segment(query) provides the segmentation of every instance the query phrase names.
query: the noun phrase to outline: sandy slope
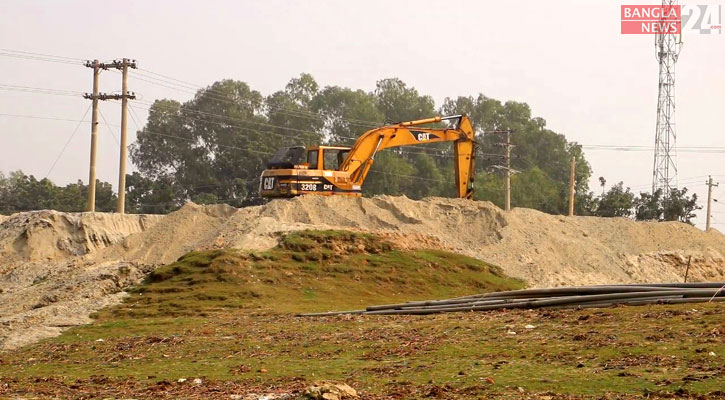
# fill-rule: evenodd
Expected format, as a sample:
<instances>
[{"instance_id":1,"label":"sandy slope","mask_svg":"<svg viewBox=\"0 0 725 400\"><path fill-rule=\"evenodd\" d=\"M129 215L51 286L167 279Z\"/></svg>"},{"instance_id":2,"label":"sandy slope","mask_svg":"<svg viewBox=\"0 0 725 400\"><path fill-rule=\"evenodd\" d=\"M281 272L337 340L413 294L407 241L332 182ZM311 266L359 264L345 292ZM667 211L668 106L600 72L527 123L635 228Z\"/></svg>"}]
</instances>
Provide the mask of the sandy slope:
<instances>
[{"instance_id":1,"label":"sandy slope","mask_svg":"<svg viewBox=\"0 0 725 400\"><path fill-rule=\"evenodd\" d=\"M487 202L434 198L416 201L401 197L352 198L309 196L290 200L277 200L263 206L236 209L225 205L201 206L190 204L167 216L145 216L92 213L72 214L44 211L16 214L0 221L0 348L11 348L56 334L65 327L88 322L88 313L121 300L123 288L136 282L156 265L171 262L190 250L225 247L264 249L275 245L279 232L309 228L340 228L379 232L406 247L443 247L500 265L510 275L522 278L537 286L663 281L681 281L687 262L691 256L690 280L725 280L725 237L716 231L704 232L682 223L642 223L620 218L570 217L554 216L528 209L515 209L507 213Z\"/></svg>"}]
</instances>

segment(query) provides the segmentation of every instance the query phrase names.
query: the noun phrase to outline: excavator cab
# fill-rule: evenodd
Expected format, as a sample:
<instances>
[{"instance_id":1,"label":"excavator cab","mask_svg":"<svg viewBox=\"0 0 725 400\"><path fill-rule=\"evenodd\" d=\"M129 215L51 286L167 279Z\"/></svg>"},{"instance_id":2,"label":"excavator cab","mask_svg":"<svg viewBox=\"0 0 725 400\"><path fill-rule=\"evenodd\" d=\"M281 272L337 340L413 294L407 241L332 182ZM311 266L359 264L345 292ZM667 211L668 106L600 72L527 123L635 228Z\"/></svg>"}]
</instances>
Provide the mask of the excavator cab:
<instances>
[{"instance_id":1,"label":"excavator cab","mask_svg":"<svg viewBox=\"0 0 725 400\"><path fill-rule=\"evenodd\" d=\"M453 160L455 171L456 195L461 198L472 198L475 167L475 152L474 131L470 119L464 115L453 116L435 117L420 120L396 123L367 131L357 139L353 147L331 146L287 147L278 150L267 164L267 168L260 177L260 195L267 198L290 197L305 194L361 196L363 184L373 164L377 153L387 148L442 142L453 142ZM455 128L428 127L442 121L455 121Z\"/></svg>"},{"instance_id":2,"label":"excavator cab","mask_svg":"<svg viewBox=\"0 0 725 400\"><path fill-rule=\"evenodd\" d=\"M263 172L260 183L260 192L263 197L293 197L301 194L313 193L326 195L337 194L335 181L346 181L338 172L350 151L351 147L333 146L313 146L309 147L295 146L291 147L280 148L267 163L267 169ZM351 195L362 195L359 190Z\"/></svg>"},{"instance_id":3,"label":"excavator cab","mask_svg":"<svg viewBox=\"0 0 725 400\"><path fill-rule=\"evenodd\" d=\"M287 147L278 149L277 151L267 163L266 165L268 169L292 168L299 163L299 161L305 153L305 148L301 146L296 146L294 147Z\"/></svg>"}]
</instances>

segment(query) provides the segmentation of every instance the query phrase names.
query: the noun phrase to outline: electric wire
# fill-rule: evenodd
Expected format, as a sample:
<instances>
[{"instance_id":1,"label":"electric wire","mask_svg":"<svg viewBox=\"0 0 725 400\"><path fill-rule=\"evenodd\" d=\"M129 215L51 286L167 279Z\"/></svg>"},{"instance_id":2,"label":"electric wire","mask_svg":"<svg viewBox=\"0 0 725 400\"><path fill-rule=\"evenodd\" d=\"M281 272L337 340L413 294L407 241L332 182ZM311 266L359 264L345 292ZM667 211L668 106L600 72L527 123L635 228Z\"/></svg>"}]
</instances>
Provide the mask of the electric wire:
<instances>
[{"instance_id":1,"label":"electric wire","mask_svg":"<svg viewBox=\"0 0 725 400\"><path fill-rule=\"evenodd\" d=\"M302 133L310 133L315 134L317 133L307 130L270 124L256 121L195 110L188 109L184 109L184 111L204 116L214 117L256 125L263 126ZM83 95L83 92L57 89L43 88L0 84L0 90L5 90L28 91L34 93L72 96ZM652 151L652 147L636 145L604 145L598 144L594 145L578 144L586 149L591 149L617 151ZM703 153L712 153L721 154L725 153L725 147L680 146L677 151ZM154 103L136 99L135 103L153 106ZM344 139L358 139L355 137L335 136ZM265 133L271 133L289 138L289 136L267 131ZM155 107L166 108L171 108L164 105L156 104ZM243 126L228 124L230 126L248 129ZM136 106L151 111L151 107ZM214 123L216 122L200 119L195 120ZM34 116L34 118L48 118L46 117L40 117ZM3 115L12 116L9 113Z\"/></svg>"},{"instance_id":2,"label":"electric wire","mask_svg":"<svg viewBox=\"0 0 725 400\"><path fill-rule=\"evenodd\" d=\"M32 119L46 120L50 120L68 122L76 122L91 123L92 121L77 120L71 119L51 117L37 116L30 115L14 114L0 113L0 117L1 116Z\"/></svg>"},{"instance_id":3,"label":"electric wire","mask_svg":"<svg viewBox=\"0 0 725 400\"><path fill-rule=\"evenodd\" d=\"M120 145L120 143L117 137L111 128L110 125L103 114L100 108L99 106L98 111L102 118L110 133L114 139L117 145Z\"/></svg>"},{"instance_id":4,"label":"electric wire","mask_svg":"<svg viewBox=\"0 0 725 400\"><path fill-rule=\"evenodd\" d=\"M41 94L55 95L68 96L82 96L84 92L79 92L75 91L34 87L13 85L4 84L0 84L0 90L22 92Z\"/></svg>"},{"instance_id":5,"label":"electric wire","mask_svg":"<svg viewBox=\"0 0 725 400\"><path fill-rule=\"evenodd\" d=\"M176 85L183 88L194 90L193 94L196 94L196 91L203 90L207 93L217 94L221 97L216 97L221 100L228 101L226 97L226 93L216 90L208 86L206 87L185 82L177 79L171 78L175 81L184 83L184 85L180 85L176 83L142 74L134 70L131 75L140 76L159 81L171 85ZM289 108L280 106L267 106L273 110L283 110L300 116L304 115L323 120L325 115L320 113ZM339 117L333 117L350 123L363 125L378 126L382 124L382 121L373 121ZM147 70L141 70L145 72L161 76L164 76ZM145 81L156 84L154 82ZM330 118L334 116L326 116Z\"/></svg>"},{"instance_id":6,"label":"electric wire","mask_svg":"<svg viewBox=\"0 0 725 400\"><path fill-rule=\"evenodd\" d=\"M131 74L147 78L147 79L140 79L150 83L165 86L159 83L169 83L165 87L178 90L180 88L184 88L192 90L197 90L204 89L211 93L221 93L213 89L152 71L140 68L137 69L143 73L131 71ZM34 57L48 61L80 63L86 60L80 58L54 55L0 48L0 55L12 57ZM581 144L582 147L592 150L642 151L652 151L655 147L643 145L626 146L620 145L596 144ZM679 146L678 150L708 153L721 153L725 152L725 147L687 147ZM15 90L35 90L52 91L56 94L66 93L76 95L84 92L37 88L15 86ZM320 114L281 107L271 107L281 110L285 110L292 113L300 115L308 115L311 117L323 118ZM345 121L379 125L379 121L370 121L339 117L334 117ZM218 99L233 103L232 100L219 98ZM0 90L2 86L13 86L0 84ZM158 81L154 82L147 80L149 79ZM287 127L278 127L284 129Z\"/></svg>"},{"instance_id":7,"label":"electric wire","mask_svg":"<svg viewBox=\"0 0 725 400\"><path fill-rule=\"evenodd\" d=\"M82 92L73 91L0 84L0 90L24 91L34 93L72 96L81 95ZM297 131L301 133L315 133L310 131L247 120L194 110L187 110L186 111L209 117L215 117L275 128ZM652 147L644 146L603 145L599 144L589 145L581 144L583 148L595 150L636 151L651 151ZM725 153L725 147L682 147L678 150L696 152ZM259 133L271 134L286 138L290 136L268 131L262 131L234 125L219 123L202 119L185 116L187 118L198 121L236 127L253 131ZM407 150L399 150L398 153L409 154L424 154L439 157L452 157L452 155L439 154L422 151L418 152ZM188 90L193 88L190 83L150 71L144 70L145 72L183 83ZM307 113L300 110L287 110L300 115L307 114L322 118L319 114ZM150 134L181 139L187 139L181 137L149 131ZM27 118L54 119L49 117L25 116L6 114L1 114L7 116L15 116ZM103 120L118 143L117 137L110 128L110 124L101 113ZM29 53L29 56L46 56L38 53ZM141 131L138 122L134 119L137 129ZM63 57L69 60L82 60L68 57ZM356 139L351 137L338 136L339 138ZM267 152L257 152L261 154L272 154ZM374 123L371 121L361 121L370 124ZM166 85L160 85L175 89L179 89ZM150 83L159 84L158 82L146 81ZM193 85L198 89L204 89L199 86ZM226 98L222 100L232 102ZM145 76L152 79L161 79ZM499 156L497 153L490 156ZM644 188L649 185L640 185ZM338 117L339 119L346 120L345 118ZM47 56L51 57L61 57L59 56ZM177 84L173 84L177 86L184 86ZM233 147L227 146L219 145L223 147ZM405 176L403 173L398 175ZM630 186L634 188L639 186ZM161 80L163 82L170 82ZM420 177L410 176L416 178Z\"/></svg>"},{"instance_id":8,"label":"electric wire","mask_svg":"<svg viewBox=\"0 0 725 400\"><path fill-rule=\"evenodd\" d=\"M80 58L64 56L53 55L33 52L24 51L0 48L0 52L16 53L31 56L60 59L70 60L77 61L84 61L84 59Z\"/></svg>"},{"instance_id":9,"label":"electric wire","mask_svg":"<svg viewBox=\"0 0 725 400\"><path fill-rule=\"evenodd\" d=\"M45 54L28 52L6 49L0 49L0 56L4 57L8 57L29 60L49 62L78 65L82 64L83 60L68 57L48 55Z\"/></svg>"},{"instance_id":10,"label":"electric wire","mask_svg":"<svg viewBox=\"0 0 725 400\"><path fill-rule=\"evenodd\" d=\"M82 124L90 109L91 109L91 105L89 105L82 117L80 122L78 123L58 155L53 163L45 175L44 179L48 177L53 170L60 159L63 155L67 147L72 140L78 130Z\"/></svg>"},{"instance_id":11,"label":"electric wire","mask_svg":"<svg viewBox=\"0 0 725 400\"><path fill-rule=\"evenodd\" d=\"M317 120L324 122L330 119L335 119L345 121L352 125L375 127L383 125L383 121L374 121L364 120L327 115L323 113L302 110L279 106L274 106L268 104L264 106L271 111L296 117ZM198 85L186 86L145 75L132 71L131 74L135 78L145 82L172 89L196 95L199 90L204 90L205 94L213 99L231 104L237 104L228 99L226 93L216 90L210 87L203 87ZM159 82L153 81L158 80Z\"/></svg>"}]
</instances>

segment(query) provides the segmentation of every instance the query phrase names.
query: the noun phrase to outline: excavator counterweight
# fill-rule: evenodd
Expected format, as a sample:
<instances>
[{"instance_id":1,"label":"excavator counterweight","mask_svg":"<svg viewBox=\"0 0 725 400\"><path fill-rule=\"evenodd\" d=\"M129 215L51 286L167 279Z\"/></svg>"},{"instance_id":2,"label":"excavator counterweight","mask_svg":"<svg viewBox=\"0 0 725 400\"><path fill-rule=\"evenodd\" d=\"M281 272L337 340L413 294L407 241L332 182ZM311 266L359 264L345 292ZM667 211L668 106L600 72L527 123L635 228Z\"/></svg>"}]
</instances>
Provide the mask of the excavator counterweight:
<instances>
[{"instance_id":1,"label":"excavator counterweight","mask_svg":"<svg viewBox=\"0 0 725 400\"><path fill-rule=\"evenodd\" d=\"M260 178L260 193L262 197L292 197L305 194L361 196L364 182L374 162L376 154L383 149L397 147L430 143L453 142L457 197L472 199L473 189L475 151L474 132L470 119L465 115L444 117L435 117L413 121L403 122L374 129L366 132L358 138L352 147L328 146L291 147L279 149L268 163ZM456 127L451 129L423 127L425 125L440 122L446 120L457 120Z\"/></svg>"}]
</instances>

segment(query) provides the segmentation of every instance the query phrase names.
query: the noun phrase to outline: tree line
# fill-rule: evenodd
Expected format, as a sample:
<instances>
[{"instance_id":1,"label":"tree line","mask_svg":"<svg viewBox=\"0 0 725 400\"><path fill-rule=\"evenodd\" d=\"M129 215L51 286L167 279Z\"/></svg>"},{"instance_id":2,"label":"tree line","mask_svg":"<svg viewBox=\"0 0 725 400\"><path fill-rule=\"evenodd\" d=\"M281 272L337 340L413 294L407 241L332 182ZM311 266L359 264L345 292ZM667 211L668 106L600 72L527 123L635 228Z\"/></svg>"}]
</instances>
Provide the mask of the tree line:
<instances>
[{"instance_id":1,"label":"tree line","mask_svg":"<svg viewBox=\"0 0 725 400\"><path fill-rule=\"evenodd\" d=\"M583 207L586 215L594 215L602 217L625 217L643 221L649 220L662 221L679 221L689 223L696 217L695 211L703 208L697 204L697 194L687 195L688 188L679 189L673 188L667 197L661 189L654 192L642 192L638 195L632 192L630 188L625 188L623 182L619 182L601 195L596 197L591 192L581 200L585 201ZM600 177L600 181L604 187L605 179Z\"/></svg>"},{"instance_id":2,"label":"tree line","mask_svg":"<svg viewBox=\"0 0 725 400\"><path fill-rule=\"evenodd\" d=\"M49 209L67 212L74 212L86 210L88 194L88 186L81 181L64 186L58 186L48 179L44 178L39 180L18 170L6 175L0 171L0 214L7 215L17 212L34 210ZM97 181L96 192L96 210L106 212L115 211L117 196L114 192L110 183Z\"/></svg>"},{"instance_id":3,"label":"tree line","mask_svg":"<svg viewBox=\"0 0 725 400\"><path fill-rule=\"evenodd\" d=\"M302 74L290 80L283 89L265 96L239 80L220 80L198 91L192 99L183 103L168 99L158 99L150 106L148 119L130 148L130 158L138 171L127 176L126 211L130 213L169 213L189 201L204 204L222 202L238 207L258 203L258 180L267 160L277 148L292 145L330 144L350 145L364 132L387 123L418 119L438 115L468 114L477 129L478 148L475 197L502 206L504 200L502 162L501 137L485 133L509 129L514 147L512 167L519 172L512 177L512 204L555 214L567 213L569 159L576 158L576 214L584 215L639 217L658 215L650 219L674 219L689 221L693 211L675 213L663 211L676 206L665 202L673 197L656 194L637 198L660 208L636 213L634 198L627 209L627 196L611 190L604 196L594 196L587 185L592 172L580 145L549 129L544 119L533 116L527 103L511 101L503 102L483 95L448 98L437 108L432 98L396 78L379 80L371 92L336 86L321 87L310 74ZM379 194L404 195L416 199L431 196L453 196L454 190L452 145L444 143L385 150L379 154L362 190L366 196ZM46 207L66 211L82 211L85 207L87 187L80 182L60 187L16 171L0 178L0 214ZM112 211L115 197L107 182L98 182L97 210ZM696 203L696 196L687 196L686 191L680 194L684 205Z\"/></svg>"}]
</instances>

